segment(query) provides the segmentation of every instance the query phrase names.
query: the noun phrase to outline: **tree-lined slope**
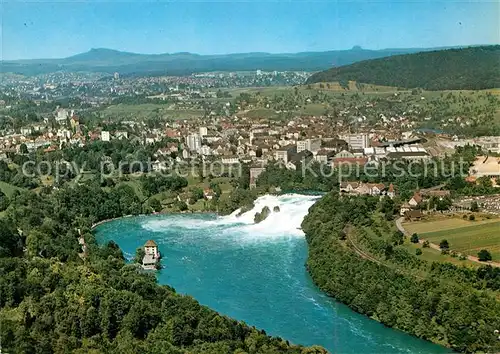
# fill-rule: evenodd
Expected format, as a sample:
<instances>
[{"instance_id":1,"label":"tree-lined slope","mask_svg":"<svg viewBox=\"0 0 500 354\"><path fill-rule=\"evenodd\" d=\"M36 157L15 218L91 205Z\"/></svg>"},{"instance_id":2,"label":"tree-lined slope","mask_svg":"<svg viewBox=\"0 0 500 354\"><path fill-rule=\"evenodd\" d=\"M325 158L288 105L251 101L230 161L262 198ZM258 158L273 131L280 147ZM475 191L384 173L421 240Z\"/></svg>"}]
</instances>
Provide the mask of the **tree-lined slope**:
<instances>
[{"instance_id":1,"label":"tree-lined slope","mask_svg":"<svg viewBox=\"0 0 500 354\"><path fill-rule=\"evenodd\" d=\"M327 353L323 348L294 346L282 339L268 336L265 332L219 314L200 304L191 297L178 294L170 287L157 284L155 275L143 273L136 265L126 263L122 252L113 241L100 248L88 228L92 223L105 219L143 212L141 202L131 187L126 185L111 187L105 192L99 184L91 183L87 185L66 186L53 193L46 189L38 194L31 191L13 193L9 207L0 218L0 334L2 350L7 353L169 353L173 354L226 353L284 354ZM87 253L83 253L78 240L81 235L85 240Z\"/></svg>"},{"instance_id":2,"label":"tree-lined slope","mask_svg":"<svg viewBox=\"0 0 500 354\"><path fill-rule=\"evenodd\" d=\"M308 83L341 81L345 82L350 80L363 83L410 88L422 88L430 90L457 89L482 89L500 87L500 45L484 46L459 49L451 49L402 55L364 61L319 72L309 78Z\"/></svg>"},{"instance_id":3,"label":"tree-lined slope","mask_svg":"<svg viewBox=\"0 0 500 354\"><path fill-rule=\"evenodd\" d=\"M500 282L500 271L489 266L472 269L454 266L450 263L429 263L406 251L402 244L404 239L402 234L386 235L389 225L386 220L379 227L372 216L375 210L383 208L385 203L391 205L390 201L368 196L348 198L330 192L312 207L302 224L309 246L308 269L314 281L324 291L358 312L371 317L388 326L402 330L424 339L447 346L459 352L484 352L495 353L500 351L500 342L495 331L500 328L500 304L498 297Z\"/></svg>"}]
</instances>

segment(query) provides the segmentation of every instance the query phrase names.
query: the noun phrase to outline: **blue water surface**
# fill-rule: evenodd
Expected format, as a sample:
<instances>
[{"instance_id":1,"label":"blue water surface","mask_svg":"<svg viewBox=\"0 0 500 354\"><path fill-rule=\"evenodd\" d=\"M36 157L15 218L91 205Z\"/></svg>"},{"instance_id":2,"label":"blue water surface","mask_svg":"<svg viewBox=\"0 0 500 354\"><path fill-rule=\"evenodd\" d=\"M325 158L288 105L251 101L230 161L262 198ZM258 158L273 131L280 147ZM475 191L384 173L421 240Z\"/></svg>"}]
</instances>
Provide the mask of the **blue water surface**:
<instances>
[{"instance_id":1,"label":"blue water surface","mask_svg":"<svg viewBox=\"0 0 500 354\"><path fill-rule=\"evenodd\" d=\"M157 242L163 256L162 261L163 269L157 273L159 283L173 286L178 292L191 295L201 303L221 313L263 329L270 335L280 336L293 343L307 345L321 345L333 353L444 353L450 350L390 328L353 311L346 306L323 294L313 283L304 266L307 255L307 243L298 227L308 208L314 201L314 197L279 196L263 200L271 206L279 205L282 210L258 225L252 224L252 215L238 219L233 216L221 218L211 214L163 215L126 218L109 222L98 226L95 231L98 240L101 244L113 239L131 260L136 250L151 238Z\"/></svg>"}]
</instances>

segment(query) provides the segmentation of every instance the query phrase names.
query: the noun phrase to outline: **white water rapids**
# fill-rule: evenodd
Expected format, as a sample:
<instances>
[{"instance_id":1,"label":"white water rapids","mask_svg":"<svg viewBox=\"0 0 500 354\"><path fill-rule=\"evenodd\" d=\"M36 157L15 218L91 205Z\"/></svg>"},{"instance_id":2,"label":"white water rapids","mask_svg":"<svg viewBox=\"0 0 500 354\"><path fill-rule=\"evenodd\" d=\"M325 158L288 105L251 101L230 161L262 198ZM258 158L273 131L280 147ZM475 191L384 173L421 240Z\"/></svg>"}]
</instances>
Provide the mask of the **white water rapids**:
<instances>
[{"instance_id":1,"label":"white water rapids","mask_svg":"<svg viewBox=\"0 0 500 354\"><path fill-rule=\"evenodd\" d=\"M217 217L215 220L197 219L199 218L187 219L181 215L173 216L167 220L151 220L143 224L143 227L151 231L160 232L168 228L199 229L216 228L221 232L212 236L224 235L233 236L237 235L241 241L257 241L267 239L287 237L303 237L304 234L300 228L302 222L309 209L319 197L294 194L279 195L281 196L267 195L258 198L255 202L254 208L238 216L240 211L239 209L229 215ZM264 220L259 223L254 222L255 213L263 211L262 210L266 205L271 211L270 215ZM275 206L279 206L280 212L274 212L273 209Z\"/></svg>"}]
</instances>

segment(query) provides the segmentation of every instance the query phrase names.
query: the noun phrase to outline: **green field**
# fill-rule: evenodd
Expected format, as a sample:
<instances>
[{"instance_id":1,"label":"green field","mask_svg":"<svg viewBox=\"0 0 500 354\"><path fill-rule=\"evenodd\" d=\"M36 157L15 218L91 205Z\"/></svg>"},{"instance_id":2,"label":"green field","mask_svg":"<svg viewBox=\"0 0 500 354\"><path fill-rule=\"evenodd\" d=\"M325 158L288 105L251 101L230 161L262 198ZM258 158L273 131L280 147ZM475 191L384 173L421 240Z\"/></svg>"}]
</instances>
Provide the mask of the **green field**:
<instances>
[{"instance_id":1,"label":"green field","mask_svg":"<svg viewBox=\"0 0 500 354\"><path fill-rule=\"evenodd\" d=\"M415 254L416 249L421 249L422 253L418 258L429 262L448 262L458 266L477 267L479 266L479 264L468 260L461 260L457 257L453 257L450 255L444 255L438 250L430 248L423 248L421 244L411 243L409 239L406 239L403 245L411 254Z\"/></svg>"},{"instance_id":2,"label":"green field","mask_svg":"<svg viewBox=\"0 0 500 354\"><path fill-rule=\"evenodd\" d=\"M370 84L362 84L359 88L354 81L349 81L349 88L342 88L338 82L325 83L321 88L321 84L301 85L297 85L298 92L303 93L301 94L315 92L320 90L327 93L336 93L359 92L363 91L367 93L390 92L399 91L396 87L385 86ZM271 86L269 87L257 87L235 88L231 88L227 90L231 95L236 96L243 92L252 93L260 92L261 95L266 96L272 96L277 94L287 93L295 89L291 86ZM407 91L406 89L401 91Z\"/></svg>"},{"instance_id":3,"label":"green field","mask_svg":"<svg viewBox=\"0 0 500 354\"><path fill-rule=\"evenodd\" d=\"M270 119L274 119L279 118L279 113L276 113L276 111L270 109L264 108L255 108L257 109L253 109L246 112L246 117L254 119L259 118Z\"/></svg>"},{"instance_id":4,"label":"green field","mask_svg":"<svg viewBox=\"0 0 500 354\"><path fill-rule=\"evenodd\" d=\"M476 225L472 225L431 232L419 234L422 239L426 239L433 243L439 244L440 241L444 239L448 240L451 249L468 255L477 256L477 253L482 249L487 249L492 255L494 261L500 261L500 221L495 222L479 223Z\"/></svg>"},{"instance_id":5,"label":"green field","mask_svg":"<svg viewBox=\"0 0 500 354\"><path fill-rule=\"evenodd\" d=\"M450 215L438 216L431 216L429 220L425 220L414 222L404 223L404 227L410 234L414 233L421 234L460 228L471 226L476 226L488 223L495 223L500 221L498 218L491 218L491 215L487 216L479 214L475 214L475 221L471 221L465 218L449 214Z\"/></svg>"}]
</instances>

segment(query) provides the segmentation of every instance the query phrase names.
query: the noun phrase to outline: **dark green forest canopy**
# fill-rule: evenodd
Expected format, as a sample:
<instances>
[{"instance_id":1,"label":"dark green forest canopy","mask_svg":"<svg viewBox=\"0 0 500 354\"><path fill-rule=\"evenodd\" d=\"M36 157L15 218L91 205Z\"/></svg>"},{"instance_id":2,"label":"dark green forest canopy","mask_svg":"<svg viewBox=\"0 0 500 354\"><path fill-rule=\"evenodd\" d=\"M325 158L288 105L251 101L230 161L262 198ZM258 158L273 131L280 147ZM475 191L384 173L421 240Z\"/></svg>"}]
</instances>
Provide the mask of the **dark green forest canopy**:
<instances>
[{"instance_id":1,"label":"dark green forest canopy","mask_svg":"<svg viewBox=\"0 0 500 354\"><path fill-rule=\"evenodd\" d=\"M443 90L448 89L452 90L467 89L475 90L500 87L500 45L495 45L436 51L394 56L378 59L368 60L319 72L313 75L308 79L307 83L328 82L345 82L349 80L364 83L407 88L421 88L431 90Z\"/></svg>"},{"instance_id":2,"label":"dark green forest canopy","mask_svg":"<svg viewBox=\"0 0 500 354\"><path fill-rule=\"evenodd\" d=\"M173 288L158 285L154 276L143 272L136 265L126 264L122 251L114 242L98 247L89 228L96 221L142 212L141 202L129 186L116 186L105 192L97 182L88 185L65 186L53 192L43 190L39 193L24 191L12 195L9 206L0 219L0 332L3 351L12 353L163 353L327 353L320 347L305 348L293 345L282 339L268 336L265 332L218 314L189 297L177 294ZM88 251L84 257L78 241L80 233L86 240Z\"/></svg>"},{"instance_id":3,"label":"dark green forest canopy","mask_svg":"<svg viewBox=\"0 0 500 354\"><path fill-rule=\"evenodd\" d=\"M311 208L302 225L309 247L308 268L315 282L324 291L358 312L371 317L391 327L397 328L417 336L452 348L462 352L500 352L500 342L494 333L500 326L500 303L497 299L500 286L500 269L487 266L475 270L455 266L450 263L428 263L409 253L397 243L391 242L381 234L369 238L370 248L367 252L378 255L380 263L361 256L349 246L346 236L350 228L360 230L373 228L371 214L380 207L379 197L341 197L336 193L328 193Z\"/></svg>"}]
</instances>

